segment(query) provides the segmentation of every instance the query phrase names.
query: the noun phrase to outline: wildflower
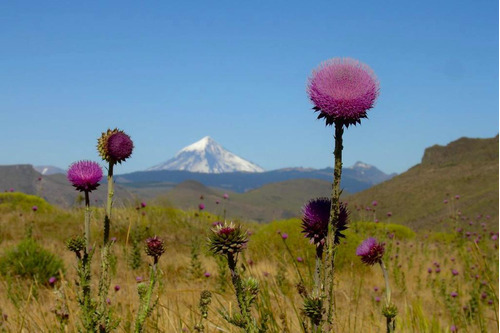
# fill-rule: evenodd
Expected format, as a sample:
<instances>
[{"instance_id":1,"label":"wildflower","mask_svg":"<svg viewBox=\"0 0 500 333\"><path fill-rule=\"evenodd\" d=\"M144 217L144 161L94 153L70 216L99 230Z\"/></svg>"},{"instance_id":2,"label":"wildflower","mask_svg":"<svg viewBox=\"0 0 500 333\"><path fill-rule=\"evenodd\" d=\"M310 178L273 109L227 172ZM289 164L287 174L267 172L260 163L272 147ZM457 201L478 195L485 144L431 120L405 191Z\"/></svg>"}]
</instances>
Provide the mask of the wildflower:
<instances>
[{"instance_id":1,"label":"wildflower","mask_svg":"<svg viewBox=\"0 0 500 333\"><path fill-rule=\"evenodd\" d=\"M309 238L311 243L317 244L315 246L320 246L324 245L328 231L328 225L330 217L331 199L323 197L311 200L303 207L302 228L306 238ZM345 236L342 232L347 229L349 214L345 204L341 202L340 205L340 211L338 219L335 226L335 238L334 243L337 244L340 242L340 238L345 238Z\"/></svg>"},{"instance_id":2,"label":"wildflower","mask_svg":"<svg viewBox=\"0 0 500 333\"><path fill-rule=\"evenodd\" d=\"M143 277L139 276L136 277L136 282L140 283L141 282L143 281Z\"/></svg>"},{"instance_id":3,"label":"wildflower","mask_svg":"<svg viewBox=\"0 0 500 333\"><path fill-rule=\"evenodd\" d=\"M116 286L114 288L115 292L117 292L122 288L118 285L114 285Z\"/></svg>"},{"instance_id":4,"label":"wildflower","mask_svg":"<svg viewBox=\"0 0 500 333\"><path fill-rule=\"evenodd\" d=\"M384 244L382 243L378 243L376 239L370 237L362 242L360 246L356 249L356 255L361 256L361 261L368 265L373 265L381 261L385 251Z\"/></svg>"},{"instance_id":5,"label":"wildflower","mask_svg":"<svg viewBox=\"0 0 500 333\"><path fill-rule=\"evenodd\" d=\"M145 208L146 207L146 203L145 202L141 202L140 206L141 204L141 208Z\"/></svg>"},{"instance_id":6,"label":"wildflower","mask_svg":"<svg viewBox=\"0 0 500 333\"><path fill-rule=\"evenodd\" d=\"M106 298L106 302L109 306L111 303L111 302L110 298Z\"/></svg>"},{"instance_id":7,"label":"wildflower","mask_svg":"<svg viewBox=\"0 0 500 333\"><path fill-rule=\"evenodd\" d=\"M147 255L152 257L155 259L155 263L161 255L165 252L165 246L164 241L157 236L153 236L155 237L148 238L146 241L146 246L145 250Z\"/></svg>"},{"instance_id":8,"label":"wildflower","mask_svg":"<svg viewBox=\"0 0 500 333\"><path fill-rule=\"evenodd\" d=\"M455 199L458 200L460 199L460 195L455 195Z\"/></svg>"},{"instance_id":9,"label":"wildflower","mask_svg":"<svg viewBox=\"0 0 500 333\"><path fill-rule=\"evenodd\" d=\"M433 268L428 268L427 272L430 274L431 274L433 270L431 269Z\"/></svg>"},{"instance_id":10,"label":"wildflower","mask_svg":"<svg viewBox=\"0 0 500 333\"><path fill-rule=\"evenodd\" d=\"M448 200L446 199L442 202L445 204L449 203L448 202Z\"/></svg>"},{"instance_id":11,"label":"wildflower","mask_svg":"<svg viewBox=\"0 0 500 333\"><path fill-rule=\"evenodd\" d=\"M126 134L122 131L115 128L113 131L109 129L101 135L101 136L98 140L98 146L97 144L98 151L103 160L105 160L112 164L120 163L124 161L131 156L134 146L130 136Z\"/></svg>"},{"instance_id":12,"label":"wildflower","mask_svg":"<svg viewBox=\"0 0 500 333\"><path fill-rule=\"evenodd\" d=\"M281 236L283 240L286 240L288 238L288 234L286 233L282 233Z\"/></svg>"},{"instance_id":13,"label":"wildflower","mask_svg":"<svg viewBox=\"0 0 500 333\"><path fill-rule=\"evenodd\" d=\"M216 226L215 229L212 229L212 233L209 237L209 247L211 252L215 254L226 255L231 254L236 254L242 251L246 245L248 241L247 233L242 230L240 226L234 226L232 222L229 224L225 223L225 224Z\"/></svg>"},{"instance_id":14,"label":"wildflower","mask_svg":"<svg viewBox=\"0 0 500 333\"><path fill-rule=\"evenodd\" d=\"M392 212L387 212L387 217L391 217L392 216Z\"/></svg>"},{"instance_id":15,"label":"wildflower","mask_svg":"<svg viewBox=\"0 0 500 333\"><path fill-rule=\"evenodd\" d=\"M452 275L455 276L459 275L459 273L456 269L452 269Z\"/></svg>"},{"instance_id":16,"label":"wildflower","mask_svg":"<svg viewBox=\"0 0 500 333\"><path fill-rule=\"evenodd\" d=\"M67 174L67 178L77 190L81 191L90 192L94 190L99 186L99 182L103 177L102 170L98 163L91 161L79 161L72 164L69 168Z\"/></svg>"},{"instance_id":17,"label":"wildflower","mask_svg":"<svg viewBox=\"0 0 500 333\"><path fill-rule=\"evenodd\" d=\"M373 288L376 293L379 289L379 288L375 286L374 288Z\"/></svg>"},{"instance_id":18,"label":"wildflower","mask_svg":"<svg viewBox=\"0 0 500 333\"><path fill-rule=\"evenodd\" d=\"M53 276L49 278L48 282L50 285L54 285L57 280L57 278Z\"/></svg>"},{"instance_id":19,"label":"wildflower","mask_svg":"<svg viewBox=\"0 0 500 333\"><path fill-rule=\"evenodd\" d=\"M457 328L456 325L451 325L450 330L452 332L457 332Z\"/></svg>"},{"instance_id":20,"label":"wildflower","mask_svg":"<svg viewBox=\"0 0 500 333\"><path fill-rule=\"evenodd\" d=\"M303 258L299 256L299 257L296 258L297 262L301 262L300 263L304 261L304 259Z\"/></svg>"},{"instance_id":21,"label":"wildflower","mask_svg":"<svg viewBox=\"0 0 500 333\"><path fill-rule=\"evenodd\" d=\"M487 295L484 291L481 295L482 300L483 299L486 299L487 297Z\"/></svg>"},{"instance_id":22,"label":"wildflower","mask_svg":"<svg viewBox=\"0 0 500 333\"><path fill-rule=\"evenodd\" d=\"M38 208L35 204L33 207L32 205L32 211L35 212L39 209Z\"/></svg>"},{"instance_id":23,"label":"wildflower","mask_svg":"<svg viewBox=\"0 0 500 333\"><path fill-rule=\"evenodd\" d=\"M224 199L228 199L229 197L227 193L226 192L223 196Z\"/></svg>"},{"instance_id":24,"label":"wildflower","mask_svg":"<svg viewBox=\"0 0 500 333\"><path fill-rule=\"evenodd\" d=\"M309 79L307 90L310 99L314 105L314 110L320 112L318 119L325 118L327 125L332 125L334 122L339 121L347 126L358 123L360 123L360 119L366 118L366 112L374 106L375 101L379 94L379 84L372 70L366 65L350 58L335 58L324 62L314 71Z\"/></svg>"},{"instance_id":25,"label":"wildflower","mask_svg":"<svg viewBox=\"0 0 500 333\"><path fill-rule=\"evenodd\" d=\"M115 237L113 237L109 240L112 242L116 242L117 240L117 238Z\"/></svg>"},{"instance_id":26,"label":"wildflower","mask_svg":"<svg viewBox=\"0 0 500 333\"><path fill-rule=\"evenodd\" d=\"M381 300L379 296L376 296L375 298L375 302L379 303L380 301Z\"/></svg>"},{"instance_id":27,"label":"wildflower","mask_svg":"<svg viewBox=\"0 0 500 333\"><path fill-rule=\"evenodd\" d=\"M458 295L458 293L456 292L451 292L450 296L453 298L456 298Z\"/></svg>"},{"instance_id":28,"label":"wildflower","mask_svg":"<svg viewBox=\"0 0 500 333\"><path fill-rule=\"evenodd\" d=\"M441 269L439 267L435 269L436 274L437 273L440 273Z\"/></svg>"},{"instance_id":29,"label":"wildflower","mask_svg":"<svg viewBox=\"0 0 500 333\"><path fill-rule=\"evenodd\" d=\"M207 272L205 272L204 275L207 279L208 278L211 276L211 273Z\"/></svg>"},{"instance_id":30,"label":"wildflower","mask_svg":"<svg viewBox=\"0 0 500 333\"><path fill-rule=\"evenodd\" d=\"M378 204L378 203L375 199L372 203L372 206L376 207Z\"/></svg>"},{"instance_id":31,"label":"wildflower","mask_svg":"<svg viewBox=\"0 0 500 333\"><path fill-rule=\"evenodd\" d=\"M494 241L498 240L498 236L495 234L490 238Z\"/></svg>"},{"instance_id":32,"label":"wildflower","mask_svg":"<svg viewBox=\"0 0 500 333\"><path fill-rule=\"evenodd\" d=\"M204 210L205 209L205 205L202 203L200 203L198 207L200 211L201 210Z\"/></svg>"}]
</instances>

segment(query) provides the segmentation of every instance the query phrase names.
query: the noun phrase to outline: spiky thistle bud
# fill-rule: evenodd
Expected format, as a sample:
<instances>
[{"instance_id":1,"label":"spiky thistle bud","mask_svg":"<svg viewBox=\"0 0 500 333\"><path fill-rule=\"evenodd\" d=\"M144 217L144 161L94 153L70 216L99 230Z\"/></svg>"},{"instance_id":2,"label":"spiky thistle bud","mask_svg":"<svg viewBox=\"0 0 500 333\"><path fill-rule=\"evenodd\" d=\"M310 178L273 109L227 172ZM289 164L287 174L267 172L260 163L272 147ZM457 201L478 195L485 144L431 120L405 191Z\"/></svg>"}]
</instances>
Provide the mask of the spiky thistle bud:
<instances>
[{"instance_id":1,"label":"spiky thistle bud","mask_svg":"<svg viewBox=\"0 0 500 333\"><path fill-rule=\"evenodd\" d=\"M242 251L245 247L248 241L247 232L242 230L240 226L236 226L232 223L229 224L225 223L222 225L217 225L216 228L212 229L212 233L209 237L208 242L210 251L215 254L223 255L227 255L229 254L233 255L238 253Z\"/></svg>"},{"instance_id":2,"label":"spiky thistle bud","mask_svg":"<svg viewBox=\"0 0 500 333\"><path fill-rule=\"evenodd\" d=\"M66 245L67 249L79 255L81 250L85 249L85 238L81 236L76 236L71 238L66 241Z\"/></svg>"},{"instance_id":3,"label":"spiky thistle bud","mask_svg":"<svg viewBox=\"0 0 500 333\"><path fill-rule=\"evenodd\" d=\"M306 317L310 318L313 325L319 326L321 323L324 311L323 304L323 300L321 297L313 296L309 296L304 299L304 303L303 312L304 313Z\"/></svg>"},{"instance_id":4,"label":"spiky thistle bud","mask_svg":"<svg viewBox=\"0 0 500 333\"><path fill-rule=\"evenodd\" d=\"M392 303L383 307L382 313L384 316L385 317L389 319L393 319L397 315L398 311L396 306Z\"/></svg>"},{"instance_id":5,"label":"spiky thistle bud","mask_svg":"<svg viewBox=\"0 0 500 333\"><path fill-rule=\"evenodd\" d=\"M101 136L98 140L97 148L100 156L105 160L113 164L120 163L124 161L131 156L134 146L130 136L125 133L121 130L116 128L112 130L108 129L105 133L104 131Z\"/></svg>"},{"instance_id":6,"label":"spiky thistle bud","mask_svg":"<svg viewBox=\"0 0 500 333\"><path fill-rule=\"evenodd\" d=\"M203 290L200 295L200 297L199 306L202 317L202 318L206 319L208 316L208 307L211 302L212 296L211 292L207 290Z\"/></svg>"}]
</instances>

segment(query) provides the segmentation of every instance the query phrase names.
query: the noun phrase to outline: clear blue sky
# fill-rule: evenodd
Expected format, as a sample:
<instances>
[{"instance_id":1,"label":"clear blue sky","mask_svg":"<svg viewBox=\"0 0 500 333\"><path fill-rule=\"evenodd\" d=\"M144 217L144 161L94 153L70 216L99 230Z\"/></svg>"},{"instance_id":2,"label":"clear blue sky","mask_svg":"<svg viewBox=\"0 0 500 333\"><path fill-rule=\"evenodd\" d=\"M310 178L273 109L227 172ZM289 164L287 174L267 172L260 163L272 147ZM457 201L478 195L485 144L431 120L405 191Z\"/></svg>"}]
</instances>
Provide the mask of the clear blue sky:
<instances>
[{"instance_id":1,"label":"clear blue sky","mask_svg":"<svg viewBox=\"0 0 500 333\"><path fill-rule=\"evenodd\" d=\"M278 1L4 1L0 2L0 131L4 139L0 152L0 164L48 164L65 168L72 162L82 159L100 160L95 149L96 141L104 129L118 127L130 134L136 145L133 157L114 171L120 173L142 170L171 158L181 148L209 135L229 150L269 170L293 166L322 168L333 165L333 129L317 119L305 91L307 77L322 61L335 57L353 57L371 66L380 80L381 92L378 101L361 125L349 128L345 133L344 165L349 166L359 160L376 166L386 172L403 172L420 161L425 148L435 144L446 144L461 137L493 137L499 132L498 1L297 1Z\"/></svg>"}]
</instances>

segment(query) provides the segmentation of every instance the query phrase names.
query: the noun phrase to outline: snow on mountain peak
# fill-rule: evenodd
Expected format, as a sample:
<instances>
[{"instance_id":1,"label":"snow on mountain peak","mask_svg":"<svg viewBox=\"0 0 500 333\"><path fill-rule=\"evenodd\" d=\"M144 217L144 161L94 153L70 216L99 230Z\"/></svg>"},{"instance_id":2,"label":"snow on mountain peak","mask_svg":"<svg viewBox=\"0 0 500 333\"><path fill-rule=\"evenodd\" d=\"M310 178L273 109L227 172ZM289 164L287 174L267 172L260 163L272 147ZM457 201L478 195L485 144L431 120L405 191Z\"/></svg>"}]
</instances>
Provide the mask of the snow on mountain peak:
<instances>
[{"instance_id":1,"label":"snow on mountain peak","mask_svg":"<svg viewBox=\"0 0 500 333\"><path fill-rule=\"evenodd\" d=\"M264 172L262 168L226 150L209 136L205 136L204 138L180 150L172 159L148 169L148 171L157 170L183 170L192 172L209 173L244 172Z\"/></svg>"}]
</instances>

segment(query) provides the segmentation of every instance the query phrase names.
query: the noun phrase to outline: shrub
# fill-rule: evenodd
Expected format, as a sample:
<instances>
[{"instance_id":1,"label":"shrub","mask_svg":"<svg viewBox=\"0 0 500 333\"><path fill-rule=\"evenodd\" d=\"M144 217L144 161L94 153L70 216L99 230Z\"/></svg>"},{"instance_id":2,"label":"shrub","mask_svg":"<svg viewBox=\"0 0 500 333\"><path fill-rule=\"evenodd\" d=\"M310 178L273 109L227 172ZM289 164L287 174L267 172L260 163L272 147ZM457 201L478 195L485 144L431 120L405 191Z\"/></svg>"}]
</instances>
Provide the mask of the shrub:
<instances>
[{"instance_id":1,"label":"shrub","mask_svg":"<svg viewBox=\"0 0 500 333\"><path fill-rule=\"evenodd\" d=\"M47 284L51 276L58 276L58 271L64 271L63 261L51 252L45 249L34 240L30 238L25 238L18 245L6 251L2 257L0 257L0 273L5 276L9 275L29 279L36 280L40 283Z\"/></svg>"}]
</instances>

